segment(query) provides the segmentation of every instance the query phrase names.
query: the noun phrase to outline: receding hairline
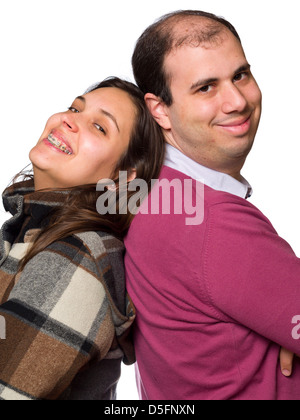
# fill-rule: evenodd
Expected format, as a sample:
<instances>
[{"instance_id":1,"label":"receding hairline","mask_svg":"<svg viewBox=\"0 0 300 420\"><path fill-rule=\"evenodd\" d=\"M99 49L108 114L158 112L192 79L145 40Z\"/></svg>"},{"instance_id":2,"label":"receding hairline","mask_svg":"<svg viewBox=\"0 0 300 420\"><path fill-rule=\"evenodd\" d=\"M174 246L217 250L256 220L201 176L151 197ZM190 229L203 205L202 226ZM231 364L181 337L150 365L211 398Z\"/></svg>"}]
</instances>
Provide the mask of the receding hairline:
<instances>
[{"instance_id":1,"label":"receding hairline","mask_svg":"<svg viewBox=\"0 0 300 420\"><path fill-rule=\"evenodd\" d=\"M169 52L177 48L188 45L196 47L205 44L209 44L213 45L222 43L224 34L229 33L236 36L224 23L205 16L185 15L179 15L181 14L168 17L159 23L157 29L161 34L166 33L170 34L170 38Z\"/></svg>"},{"instance_id":2,"label":"receding hairline","mask_svg":"<svg viewBox=\"0 0 300 420\"><path fill-rule=\"evenodd\" d=\"M132 58L133 71L136 82L145 95L148 91L160 97L168 105L172 105L172 97L169 86L169 80L170 74L167 73L165 66L166 58L176 50L184 46L209 48L220 46L224 40L230 33L241 43L239 35L233 25L223 17L199 10L180 10L163 16L147 28L140 37L137 42Z\"/></svg>"},{"instance_id":3,"label":"receding hairline","mask_svg":"<svg viewBox=\"0 0 300 420\"><path fill-rule=\"evenodd\" d=\"M210 18L201 16L181 15L174 15L161 22L162 26L158 29L162 34L168 32L170 35L170 42L168 50L165 55L163 67L167 84L170 86L172 78L172 73L166 69L166 62L167 58L181 48L186 47L203 47L207 48L212 47L217 47L221 45L226 37L230 34L239 40L235 35L227 26L220 22Z\"/></svg>"}]
</instances>

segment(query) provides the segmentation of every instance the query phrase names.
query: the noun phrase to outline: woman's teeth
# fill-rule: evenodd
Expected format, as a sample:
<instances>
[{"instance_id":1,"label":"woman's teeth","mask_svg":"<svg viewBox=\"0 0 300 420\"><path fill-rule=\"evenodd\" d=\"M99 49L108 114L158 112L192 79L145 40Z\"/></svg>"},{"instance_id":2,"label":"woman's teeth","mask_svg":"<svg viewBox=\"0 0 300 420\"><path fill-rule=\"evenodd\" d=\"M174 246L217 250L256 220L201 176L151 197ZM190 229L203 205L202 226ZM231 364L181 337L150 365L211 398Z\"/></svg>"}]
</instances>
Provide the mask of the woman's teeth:
<instances>
[{"instance_id":1,"label":"woman's teeth","mask_svg":"<svg viewBox=\"0 0 300 420\"><path fill-rule=\"evenodd\" d=\"M69 155L72 155L72 151L71 153L67 148L67 146L57 139L51 134L49 134L48 139L49 142L58 149Z\"/></svg>"}]
</instances>

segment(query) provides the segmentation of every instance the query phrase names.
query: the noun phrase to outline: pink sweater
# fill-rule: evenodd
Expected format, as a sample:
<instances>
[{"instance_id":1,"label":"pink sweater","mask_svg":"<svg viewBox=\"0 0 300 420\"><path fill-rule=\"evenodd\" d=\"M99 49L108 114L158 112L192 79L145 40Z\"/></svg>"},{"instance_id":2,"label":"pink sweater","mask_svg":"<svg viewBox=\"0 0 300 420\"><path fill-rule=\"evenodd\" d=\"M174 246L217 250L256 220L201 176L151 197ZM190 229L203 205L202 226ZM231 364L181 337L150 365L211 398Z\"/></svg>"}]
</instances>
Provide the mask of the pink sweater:
<instances>
[{"instance_id":1,"label":"pink sweater","mask_svg":"<svg viewBox=\"0 0 300 420\"><path fill-rule=\"evenodd\" d=\"M300 399L300 361L296 358L292 378L286 378L281 374L278 361L280 345L300 354L300 341L292 337L293 328L292 319L300 313L300 262L289 245L279 237L267 218L249 202L233 195L205 187L204 222L197 226L186 226L186 214L178 215L137 215L126 239L126 252L127 289L137 309L137 320L135 330L135 343L141 399L157 400L275 400ZM189 179L186 175L164 166L160 179Z\"/></svg>"}]
</instances>

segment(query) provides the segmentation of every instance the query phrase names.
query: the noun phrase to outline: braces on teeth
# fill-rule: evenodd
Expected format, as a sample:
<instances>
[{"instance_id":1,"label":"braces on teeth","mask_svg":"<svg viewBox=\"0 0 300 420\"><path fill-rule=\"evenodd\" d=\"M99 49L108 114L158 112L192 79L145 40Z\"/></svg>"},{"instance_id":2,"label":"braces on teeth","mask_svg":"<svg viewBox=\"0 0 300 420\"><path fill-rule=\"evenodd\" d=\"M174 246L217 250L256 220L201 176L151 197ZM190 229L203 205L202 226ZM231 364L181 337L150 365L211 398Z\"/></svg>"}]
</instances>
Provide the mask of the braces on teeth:
<instances>
[{"instance_id":1,"label":"braces on teeth","mask_svg":"<svg viewBox=\"0 0 300 420\"><path fill-rule=\"evenodd\" d=\"M68 150L67 149L65 145L64 145L51 134L49 134L48 139L49 142L57 148L64 152L65 153L69 155L73 154Z\"/></svg>"}]
</instances>

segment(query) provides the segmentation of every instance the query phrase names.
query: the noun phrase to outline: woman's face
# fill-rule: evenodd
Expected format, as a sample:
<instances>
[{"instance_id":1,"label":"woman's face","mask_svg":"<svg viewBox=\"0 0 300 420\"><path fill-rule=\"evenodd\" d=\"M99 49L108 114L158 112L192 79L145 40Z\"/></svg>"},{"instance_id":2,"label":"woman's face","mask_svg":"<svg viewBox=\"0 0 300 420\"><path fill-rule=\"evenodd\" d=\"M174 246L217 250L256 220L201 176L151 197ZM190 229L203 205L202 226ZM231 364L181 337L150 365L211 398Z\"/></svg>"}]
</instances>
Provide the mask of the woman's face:
<instances>
[{"instance_id":1,"label":"woman's face","mask_svg":"<svg viewBox=\"0 0 300 420\"><path fill-rule=\"evenodd\" d=\"M75 99L68 111L53 115L48 121L41 137L37 144L30 152L30 159L33 164L36 190L52 188L65 188L96 183L103 178L111 178L119 160L126 151L128 147L136 116L136 109L129 95L125 92L116 88L101 88Z\"/></svg>"}]
</instances>

